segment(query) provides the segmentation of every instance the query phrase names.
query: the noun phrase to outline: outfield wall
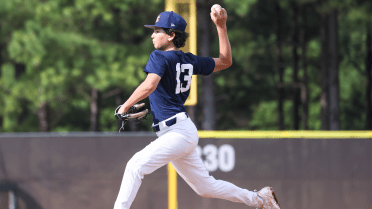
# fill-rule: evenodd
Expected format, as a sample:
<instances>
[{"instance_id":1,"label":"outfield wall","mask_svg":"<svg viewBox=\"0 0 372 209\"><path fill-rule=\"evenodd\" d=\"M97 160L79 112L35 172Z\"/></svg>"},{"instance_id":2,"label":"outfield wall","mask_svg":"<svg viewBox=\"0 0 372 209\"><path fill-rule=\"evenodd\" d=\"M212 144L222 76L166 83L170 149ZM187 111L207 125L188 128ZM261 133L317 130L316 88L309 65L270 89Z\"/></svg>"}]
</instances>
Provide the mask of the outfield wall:
<instances>
[{"instance_id":1,"label":"outfield wall","mask_svg":"<svg viewBox=\"0 0 372 209\"><path fill-rule=\"evenodd\" d=\"M372 140L359 138L328 139L278 138L273 139L267 138L254 139L232 138L201 138L198 149L211 175L218 179L226 180L250 190L259 189L268 185L273 186L283 209L361 209L372 208ZM6 200L5 192L11 188L18 194L19 209L27 208L36 209L95 209L112 208L117 195L126 163L134 153L140 150L157 137L152 133L132 133L128 134L106 133L51 133L47 134L31 133L29 134L0 134L0 204ZM131 209L167 209L167 171L165 166L145 178ZM178 209L198 208L205 209L248 208L244 205L221 200L204 198L197 196L179 176L178 181ZM207 137L204 132L201 136Z\"/></svg>"}]
</instances>

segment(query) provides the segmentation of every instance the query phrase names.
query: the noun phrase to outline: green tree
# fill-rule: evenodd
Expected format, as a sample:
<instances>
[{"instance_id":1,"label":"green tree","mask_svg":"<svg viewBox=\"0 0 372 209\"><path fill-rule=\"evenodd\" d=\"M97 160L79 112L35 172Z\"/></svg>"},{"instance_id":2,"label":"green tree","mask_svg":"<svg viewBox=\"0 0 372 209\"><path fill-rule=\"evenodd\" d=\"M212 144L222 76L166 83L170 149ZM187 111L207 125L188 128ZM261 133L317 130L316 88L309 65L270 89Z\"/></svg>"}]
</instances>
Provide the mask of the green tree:
<instances>
[{"instance_id":1,"label":"green tree","mask_svg":"<svg viewBox=\"0 0 372 209\"><path fill-rule=\"evenodd\" d=\"M145 1L128 1L124 2L114 1L76 1L70 2L55 0L51 1L39 1L29 7L32 12L26 20L24 26L11 31L10 43L7 47L10 59L18 63L23 63L26 67L25 73L19 77L19 82L7 86L11 91L10 96L16 104L20 100L27 101L27 113L22 117L35 118L35 112L39 117L40 131L59 130L88 130L89 116L87 112L92 99L90 92L93 87L104 94L115 88L120 88L126 95L133 90L146 75L139 69L143 68L151 51L151 42L148 37L152 31L144 31L143 24L154 21L156 9L161 5L160 1L153 1L151 9L147 9L149 16L139 14L138 11L148 7L149 3ZM112 113L115 108L115 102L110 105L99 107L102 111L100 120L107 121L102 130L113 130L117 128L112 122ZM18 124L14 122L13 126L5 129L9 131L16 130L17 125L27 126L30 130L35 130L35 123L29 124ZM111 11L118 11L116 17ZM111 121L104 120L110 115ZM105 127L108 123L112 124L109 128ZM110 114L105 109L111 109ZM47 123L50 127L41 125ZM25 130L19 127L18 131ZM16 109L15 105L9 105ZM64 116L70 118L64 120ZM31 121L25 119L25 123Z\"/></svg>"},{"instance_id":2,"label":"green tree","mask_svg":"<svg viewBox=\"0 0 372 209\"><path fill-rule=\"evenodd\" d=\"M232 47L234 64L228 69L215 74L209 88L214 88L215 120L215 129L269 130L298 128L314 130L329 129L329 114L321 101L328 103L330 94L327 86L331 80L321 72L329 73L328 57L329 45L331 33L340 40L333 42L333 52L338 52L332 69L337 69L332 78L339 78L339 101L332 104L339 105L340 129L370 129L371 119L371 4L368 0L326 1L300 0L295 1L253 0L220 0L216 2L207 1L201 11L208 12L213 3L218 3L228 10L228 32ZM17 131L86 131L90 130L117 131L118 124L113 122L113 112L117 105L123 103L136 87L146 76L142 71L153 48L150 37L152 31L143 27L144 24L153 23L156 17L164 8L164 1L132 0L119 1L115 0L70 0L20 0L8 1L0 0L0 89L0 127L2 132ZM204 56L218 56L218 42L215 30L211 30L210 52L203 47ZM150 130L151 119L140 124L129 124L129 130ZM299 86L302 90L302 103L294 104L293 99ZM290 18L294 5L300 11L296 17ZM292 63L295 53L297 57L297 71ZM209 19L209 15L199 14L199 18ZM296 27L299 32L295 34L293 21L297 21ZM339 29L329 29L332 22ZM200 116L199 121L207 120L205 116ZM296 109L298 121L293 120Z\"/></svg>"}]
</instances>

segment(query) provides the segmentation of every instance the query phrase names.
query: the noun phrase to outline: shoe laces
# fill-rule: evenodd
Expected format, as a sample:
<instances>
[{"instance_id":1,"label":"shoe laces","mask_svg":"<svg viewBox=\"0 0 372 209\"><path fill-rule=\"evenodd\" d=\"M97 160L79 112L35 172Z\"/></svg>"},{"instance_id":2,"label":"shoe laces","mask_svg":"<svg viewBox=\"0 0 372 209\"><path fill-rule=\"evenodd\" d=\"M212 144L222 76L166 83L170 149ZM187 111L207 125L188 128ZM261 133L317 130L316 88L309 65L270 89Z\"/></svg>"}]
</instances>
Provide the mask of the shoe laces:
<instances>
[{"instance_id":1,"label":"shoe laces","mask_svg":"<svg viewBox=\"0 0 372 209\"><path fill-rule=\"evenodd\" d=\"M262 197L258 195L258 191L255 189L252 191L255 192L257 196L257 198L258 196L257 201L260 201L258 199L259 198L261 198L263 202L263 198ZM256 206L256 209L264 209L262 208L257 208ZM258 206L258 203L257 204Z\"/></svg>"}]
</instances>

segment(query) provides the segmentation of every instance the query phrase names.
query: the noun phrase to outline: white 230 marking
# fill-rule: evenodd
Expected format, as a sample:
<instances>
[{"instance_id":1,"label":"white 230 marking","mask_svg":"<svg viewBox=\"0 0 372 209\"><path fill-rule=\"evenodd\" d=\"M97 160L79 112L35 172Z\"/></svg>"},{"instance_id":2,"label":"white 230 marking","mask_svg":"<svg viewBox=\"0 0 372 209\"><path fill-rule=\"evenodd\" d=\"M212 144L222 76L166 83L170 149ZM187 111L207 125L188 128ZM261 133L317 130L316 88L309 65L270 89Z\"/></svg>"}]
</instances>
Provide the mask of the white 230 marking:
<instances>
[{"instance_id":1,"label":"white 230 marking","mask_svg":"<svg viewBox=\"0 0 372 209\"><path fill-rule=\"evenodd\" d=\"M199 146L196 147L196 150L201 158L202 155L206 156L205 157L204 164L207 170L210 172L216 171L218 168L222 171L224 172L228 172L232 171L235 166L235 151L233 147L231 145L227 144L221 145L218 149L217 146L212 144L208 144L202 148Z\"/></svg>"}]
</instances>

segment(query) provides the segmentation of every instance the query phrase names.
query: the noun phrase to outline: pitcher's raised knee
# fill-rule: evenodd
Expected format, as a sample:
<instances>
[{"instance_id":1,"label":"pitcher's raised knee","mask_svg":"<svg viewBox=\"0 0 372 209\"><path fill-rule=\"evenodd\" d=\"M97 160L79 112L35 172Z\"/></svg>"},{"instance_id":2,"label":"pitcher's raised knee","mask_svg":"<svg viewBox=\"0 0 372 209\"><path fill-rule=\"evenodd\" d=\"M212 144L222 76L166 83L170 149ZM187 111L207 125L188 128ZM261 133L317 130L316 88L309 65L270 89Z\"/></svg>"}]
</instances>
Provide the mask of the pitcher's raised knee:
<instances>
[{"instance_id":1,"label":"pitcher's raised knee","mask_svg":"<svg viewBox=\"0 0 372 209\"><path fill-rule=\"evenodd\" d=\"M144 175L143 169L144 167L144 164L140 158L138 158L135 154L128 162L125 169L125 173L132 173L132 175L138 175L142 180Z\"/></svg>"}]
</instances>

